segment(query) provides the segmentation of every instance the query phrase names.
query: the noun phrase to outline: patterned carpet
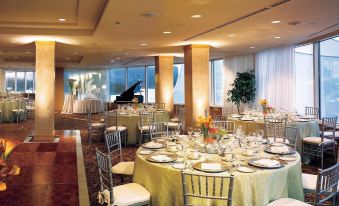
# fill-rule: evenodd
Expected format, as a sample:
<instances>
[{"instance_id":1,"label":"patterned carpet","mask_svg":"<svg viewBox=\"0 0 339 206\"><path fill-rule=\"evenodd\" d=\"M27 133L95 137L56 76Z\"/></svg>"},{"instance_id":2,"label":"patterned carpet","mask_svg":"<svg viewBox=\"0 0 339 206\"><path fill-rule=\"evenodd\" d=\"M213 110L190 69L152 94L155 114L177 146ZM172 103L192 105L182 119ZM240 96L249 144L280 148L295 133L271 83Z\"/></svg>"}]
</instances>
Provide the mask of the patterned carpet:
<instances>
[{"instance_id":1,"label":"patterned carpet","mask_svg":"<svg viewBox=\"0 0 339 206\"><path fill-rule=\"evenodd\" d=\"M95 157L95 149L96 147L104 151L107 149L104 146L104 139L100 138L94 138L91 146L88 141L86 115L80 115L76 114L70 115L62 115L58 113L55 113L55 130L72 130L77 129L81 131L81 135L83 152L84 157L89 194L91 205L98 205L96 197L100 187L99 185L99 181L97 165ZM29 120L22 123L17 124L13 123L5 124L0 124L0 131L12 132L15 134L14 132L25 130L34 130L34 120ZM123 159L126 161L134 161L135 155L136 147L127 147L123 149ZM303 165L302 169L304 173L316 174L318 170L317 167L308 165ZM114 181L116 186L120 184L120 178L116 178ZM312 201L313 197L309 195L306 195L307 202ZM95 120L99 119L99 115L94 115L91 117ZM125 182L131 181L131 179L125 179ZM317 165L313 161L311 165Z\"/></svg>"}]
</instances>

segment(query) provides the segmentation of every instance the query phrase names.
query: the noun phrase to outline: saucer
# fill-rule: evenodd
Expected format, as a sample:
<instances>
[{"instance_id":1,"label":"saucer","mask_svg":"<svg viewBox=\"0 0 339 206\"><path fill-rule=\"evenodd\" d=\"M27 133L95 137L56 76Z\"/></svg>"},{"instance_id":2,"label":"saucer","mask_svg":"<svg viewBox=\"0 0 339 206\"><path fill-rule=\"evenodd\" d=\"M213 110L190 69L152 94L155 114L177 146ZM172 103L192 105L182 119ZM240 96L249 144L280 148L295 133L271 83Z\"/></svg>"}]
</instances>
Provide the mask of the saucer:
<instances>
[{"instance_id":1,"label":"saucer","mask_svg":"<svg viewBox=\"0 0 339 206\"><path fill-rule=\"evenodd\" d=\"M237 168L237 171L245 173L252 173L256 171L255 169L249 167L243 166L241 166Z\"/></svg>"}]
</instances>

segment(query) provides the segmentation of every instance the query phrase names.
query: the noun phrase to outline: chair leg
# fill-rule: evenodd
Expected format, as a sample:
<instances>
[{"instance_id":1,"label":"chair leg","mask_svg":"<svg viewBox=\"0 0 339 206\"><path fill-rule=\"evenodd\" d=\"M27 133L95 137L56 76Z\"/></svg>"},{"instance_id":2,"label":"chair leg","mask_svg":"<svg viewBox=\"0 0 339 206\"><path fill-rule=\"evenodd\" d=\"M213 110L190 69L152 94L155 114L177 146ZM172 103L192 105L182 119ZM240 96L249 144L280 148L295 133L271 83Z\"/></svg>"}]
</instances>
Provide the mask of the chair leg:
<instances>
[{"instance_id":1,"label":"chair leg","mask_svg":"<svg viewBox=\"0 0 339 206\"><path fill-rule=\"evenodd\" d=\"M324 155L323 146L321 146L321 169L325 168L323 166Z\"/></svg>"},{"instance_id":2,"label":"chair leg","mask_svg":"<svg viewBox=\"0 0 339 206\"><path fill-rule=\"evenodd\" d=\"M92 143L91 138L91 132L89 128L88 133L89 143L91 144Z\"/></svg>"},{"instance_id":3,"label":"chair leg","mask_svg":"<svg viewBox=\"0 0 339 206\"><path fill-rule=\"evenodd\" d=\"M337 161L336 153L335 148L335 143L332 144L334 158L334 163L338 162Z\"/></svg>"}]
</instances>

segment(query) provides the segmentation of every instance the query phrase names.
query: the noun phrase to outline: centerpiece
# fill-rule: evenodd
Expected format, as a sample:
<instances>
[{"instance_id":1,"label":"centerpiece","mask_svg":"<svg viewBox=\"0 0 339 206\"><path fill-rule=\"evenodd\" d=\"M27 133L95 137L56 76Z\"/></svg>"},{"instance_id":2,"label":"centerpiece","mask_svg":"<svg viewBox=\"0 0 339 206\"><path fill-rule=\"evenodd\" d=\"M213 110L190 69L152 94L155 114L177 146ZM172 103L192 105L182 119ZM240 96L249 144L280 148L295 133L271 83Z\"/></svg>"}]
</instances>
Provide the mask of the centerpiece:
<instances>
[{"instance_id":1,"label":"centerpiece","mask_svg":"<svg viewBox=\"0 0 339 206\"><path fill-rule=\"evenodd\" d=\"M5 181L11 176L17 175L20 174L20 168L16 165L11 166L13 167L8 167L6 161L9 155L12 151L20 142L11 140L1 139L0 137L0 191L5 191L7 187Z\"/></svg>"},{"instance_id":2,"label":"centerpiece","mask_svg":"<svg viewBox=\"0 0 339 206\"><path fill-rule=\"evenodd\" d=\"M261 99L260 102L260 104L262 107L263 114L266 115L272 112L274 112L273 109L274 111L273 107L269 106L268 101L265 99Z\"/></svg>"}]
</instances>

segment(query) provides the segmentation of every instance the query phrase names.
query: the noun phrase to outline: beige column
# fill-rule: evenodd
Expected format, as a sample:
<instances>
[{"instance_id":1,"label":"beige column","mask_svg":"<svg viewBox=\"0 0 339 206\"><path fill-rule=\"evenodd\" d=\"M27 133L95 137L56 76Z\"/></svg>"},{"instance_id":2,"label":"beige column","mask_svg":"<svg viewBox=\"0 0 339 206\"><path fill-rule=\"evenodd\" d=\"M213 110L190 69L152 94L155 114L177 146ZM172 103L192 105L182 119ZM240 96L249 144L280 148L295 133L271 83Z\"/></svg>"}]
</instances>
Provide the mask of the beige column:
<instances>
[{"instance_id":1,"label":"beige column","mask_svg":"<svg viewBox=\"0 0 339 206\"><path fill-rule=\"evenodd\" d=\"M63 107L64 97L64 68L56 68L55 71L55 111L61 112L59 111L61 111Z\"/></svg>"},{"instance_id":2,"label":"beige column","mask_svg":"<svg viewBox=\"0 0 339 206\"><path fill-rule=\"evenodd\" d=\"M55 42L49 41L35 41L36 47L36 69L35 78L36 82L35 97L35 132L34 141L53 141L54 131L54 116L55 94L54 85L55 87Z\"/></svg>"},{"instance_id":3,"label":"beige column","mask_svg":"<svg viewBox=\"0 0 339 206\"><path fill-rule=\"evenodd\" d=\"M209 45L188 45L184 47L184 55L185 77L185 122L186 126L192 126L199 116L204 116L205 112L209 113L209 50Z\"/></svg>"},{"instance_id":4,"label":"beige column","mask_svg":"<svg viewBox=\"0 0 339 206\"><path fill-rule=\"evenodd\" d=\"M158 103L165 103L166 105L166 110L170 112L172 112L174 107L173 102L173 56L156 56L155 59L155 102Z\"/></svg>"},{"instance_id":5,"label":"beige column","mask_svg":"<svg viewBox=\"0 0 339 206\"><path fill-rule=\"evenodd\" d=\"M0 93L4 92L6 88L5 87L5 70L0 69Z\"/></svg>"}]
</instances>

